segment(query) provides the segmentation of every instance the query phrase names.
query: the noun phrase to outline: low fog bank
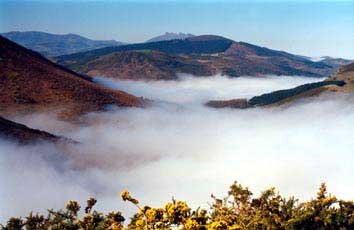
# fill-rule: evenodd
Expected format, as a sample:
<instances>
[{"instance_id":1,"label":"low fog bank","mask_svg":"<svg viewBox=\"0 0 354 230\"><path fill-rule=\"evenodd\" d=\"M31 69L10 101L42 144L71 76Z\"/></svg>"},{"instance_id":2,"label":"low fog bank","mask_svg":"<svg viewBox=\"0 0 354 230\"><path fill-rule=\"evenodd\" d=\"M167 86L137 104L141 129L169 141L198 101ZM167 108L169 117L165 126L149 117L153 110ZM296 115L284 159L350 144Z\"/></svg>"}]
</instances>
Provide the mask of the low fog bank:
<instances>
[{"instance_id":1,"label":"low fog bank","mask_svg":"<svg viewBox=\"0 0 354 230\"><path fill-rule=\"evenodd\" d=\"M82 143L71 148L69 152L60 150L50 144L44 144L22 147L6 141L0 141L1 201L0 217L5 218L15 215L25 215L29 210L42 211L49 207L62 208L68 199L76 199L82 202L89 196L95 196L99 201L96 207L100 210L122 210L128 217L135 210L131 205L120 201L118 195L122 189L129 189L143 204L160 205L174 197L186 201L194 207L201 206L207 207L211 192L219 196L225 195L230 184L235 180L257 192L274 185L284 195L293 195L305 200L315 196L317 188L321 182L327 181L330 192L341 198L353 199L354 190L354 171L352 165L354 158L354 140L351 135L354 124L354 97L350 95L324 95L314 100L305 100L295 106L276 108L240 110L224 109L216 110L202 106L203 100L248 97L278 89L287 88L320 79L271 77L267 79L239 78L235 79L219 78L210 78L204 79L187 77L175 82L143 82L138 83L97 79L100 83L155 99L159 98L170 103L157 103L148 109L134 108L111 108L108 112L87 114L87 119L90 125L81 127L58 121L50 114L39 114L23 117L14 117L17 121L72 138Z\"/></svg>"},{"instance_id":2,"label":"low fog bank","mask_svg":"<svg viewBox=\"0 0 354 230\"><path fill-rule=\"evenodd\" d=\"M271 76L255 78L257 77L247 77L229 78L224 76L218 75L211 77L194 77L190 75L180 74L178 81L154 81L146 82L142 81L116 80L107 78L99 77L94 78L94 82L114 89L123 90L137 96L141 96L158 101L164 101L186 105L186 104L201 105L210 100L224 100L238 98L250 98L260 94L277 90L290 88L307 83L310 83L324 80L325 78L296 77L292 76Z\"/></svg>"}]
</instances>

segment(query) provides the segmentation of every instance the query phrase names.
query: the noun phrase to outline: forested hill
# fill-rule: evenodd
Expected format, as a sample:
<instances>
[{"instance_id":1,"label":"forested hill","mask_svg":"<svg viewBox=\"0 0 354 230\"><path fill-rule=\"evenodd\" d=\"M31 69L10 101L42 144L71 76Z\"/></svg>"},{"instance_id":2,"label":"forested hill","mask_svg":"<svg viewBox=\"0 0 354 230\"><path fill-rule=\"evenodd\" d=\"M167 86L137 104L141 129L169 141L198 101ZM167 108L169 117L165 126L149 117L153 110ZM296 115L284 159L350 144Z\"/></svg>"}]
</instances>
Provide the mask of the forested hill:
<instances>
[{"instance_id":1,"label":"forested hill","mask_svg":"<svg viewBox=\"0 0 354 230\"><path fill-rule=\"evenodd\" d=\"M245 76L284 75L288 75L292 76L296 75L316 77L328 76L334 73L337 68L320 62L313 62L305 58L282 51L279 51L242 42L237 42L219 36L209 35L190 37L186 39L134 44L115 47L110 47L84 52L56 57L55 59L58 63L78 72L92 76L103 76L124 79L146 79L150 80L159 79L167 80L176 79L176 73L186 73L201 76L210 76L219 73L232 77ZM162 55L156 55L158 51ZM188 69L183 67L188 65ZM135 51L141 51L139 54Z\"/></svg>"},{"instance_id":2,"label":"forested hill","mask_svg":"<svg viewBox=\"0 0 354 230\"><path fill-rule=\"evenodd\" d=\"M229 48L233 41L219 36L209 35L204 35L202 36L193 37L182 40L180 39L164 41L142 43L132 44L116 47L108 47L94 50L56 57L56 59L59 63L63 63L74 60L76 61L81 60L82 62L86 62L94 59L98 57L118 51L143 50L154 50L170 54L208 54L224 52Z\"/></svg>"}]
</instances>

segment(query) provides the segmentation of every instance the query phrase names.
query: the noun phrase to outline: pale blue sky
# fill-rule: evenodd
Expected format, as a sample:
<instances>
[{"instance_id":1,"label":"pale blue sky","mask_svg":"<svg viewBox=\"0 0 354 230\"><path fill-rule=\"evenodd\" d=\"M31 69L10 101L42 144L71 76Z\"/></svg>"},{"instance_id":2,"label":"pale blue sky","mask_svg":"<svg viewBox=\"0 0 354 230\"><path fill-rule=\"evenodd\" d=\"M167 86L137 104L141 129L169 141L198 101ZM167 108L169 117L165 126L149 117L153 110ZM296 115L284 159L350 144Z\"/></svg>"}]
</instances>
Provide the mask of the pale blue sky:
<instances>
[{"instance_id":1,"label":"pale blue sky","mask_svg":"<svg viewBox=\"0 0 354 230\"><path fill-rule=\"evenodd\" d=\"M140 42L165 32L181 32L197 34L218 34L239 41L244 41L271 48L315 57L325 55L350 58L354 58L354 1L287 1L283 0L225 1L157 1L139 0L129 1L85 1L81 0L61 1L52 0L22 1L10 1L0 0L0 31L5 32L15 30L24 31L35 30L53 33L76 33L94 39L114 39L126 42Z\"/></svg>"}]
</instances>

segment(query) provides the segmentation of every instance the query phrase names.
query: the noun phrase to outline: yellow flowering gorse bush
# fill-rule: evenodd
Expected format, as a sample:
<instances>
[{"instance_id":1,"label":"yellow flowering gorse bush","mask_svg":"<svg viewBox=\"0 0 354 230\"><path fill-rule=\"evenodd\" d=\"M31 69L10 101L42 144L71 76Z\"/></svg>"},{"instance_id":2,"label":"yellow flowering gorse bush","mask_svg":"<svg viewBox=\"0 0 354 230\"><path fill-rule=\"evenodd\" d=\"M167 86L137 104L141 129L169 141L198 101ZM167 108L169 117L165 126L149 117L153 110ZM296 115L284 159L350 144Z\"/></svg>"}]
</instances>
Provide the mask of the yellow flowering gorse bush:
<instances>
[{"instance_id":1,"label":"yellow flowering gorse bush","mask_svg":"<svg viewBox=\"0 0 354 230\"><path fill-rule=\"evenodd\" d=\"M98 200L91 198L87 199L84 215L79 218L80 204L75 201L67 201L66 209L57 211L49 210L47 216L31 213L25 218L10 218L5 226L0 225L2 230L48 230L131 230L170 230L174 229L183 230L283 230L354 230L354 201L339 200L334 196L328 195L325 184L321 185L316 198L304 203L300 203L293 197L287 199L280 196L273 187L263 192L257 197L253 197L253 193L236 182L230 186L228 194L225 198L220 199L212 195L212 202L209 210L201 209L192 210L184 201L173 200L162 207L139 206L139 201L126 190L120 193L121 199L132 204L137 208L137 212L126 226L123 224L125 220L121 212L110 212L106 215L92 209Z\"/></svg>"}]
</instances>

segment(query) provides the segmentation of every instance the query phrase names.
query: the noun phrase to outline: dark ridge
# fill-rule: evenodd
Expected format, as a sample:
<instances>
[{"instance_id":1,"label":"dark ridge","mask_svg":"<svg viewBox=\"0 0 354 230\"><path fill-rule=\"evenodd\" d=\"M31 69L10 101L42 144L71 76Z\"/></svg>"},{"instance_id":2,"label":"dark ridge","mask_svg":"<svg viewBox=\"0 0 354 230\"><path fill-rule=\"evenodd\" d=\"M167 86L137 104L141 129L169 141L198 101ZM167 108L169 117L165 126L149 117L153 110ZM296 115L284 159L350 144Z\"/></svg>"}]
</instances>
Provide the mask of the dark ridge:
<instances>
[{"instance_id":1,"label":"dark ridge","mask_svg":"<svg viewBox=\"0 0 354 230\"><path fill-rule=\"evenodd\" d=\"M335 85L340 86L340 87L345 85L345 81L327 80L329 81L324 81L320 82L305 84L291 89L283 90L276 91L251 98L248 102L249 106L262 106L278 102L282 100L302 93L310 90L328 85Z\"/></svg>"},{"instance_id":2,"label":"dark ridge","mask_svg":"<svg viewBox=\"0 0 354 230\"><path fill-rule=\"evenodd\" d=\"M209 107L216 108L231 108L244 109L253 107L258 106L263 106L279 102L285 99L287 99L300 94L316 89L321 89L321 87L328 85L336 85L341 87L347 84L343 81L339 80L325 80L325 81L301 85L297 87L290 89L275 91L270 93L262 94L263 95L253 97L249 100L245 99L218 100L208 101L205 105Z\"/></svg>"},{"instance_id":3,"label":"dark ridge","mask_svg":"<svg viewBox=\"0 0 354 230\"><path fill-rule=\"evenodd\" d=\"M194 36L187 38L186 39L186 40L191 41L218 41L218 40L220 41L224 40L222 41L228 40L232 42L232 40L225 38L221 36L215 35L201 35L199 36Z\"/></svg>"},{"instance_id":4,"label":"dark ridge","mask_svg":"<svg viewBox=\"0 0 354 230\"><path fill-rule=\"evenodd\" d=\"M30 128L22 124L17 123L6 119L2 117L0 117L0 136L5 138L8 139L18 141L19 143L26 144L30 143L30 142L42 140L52 142L56 142L60 140L65 140L65 138L58 136L56 136L47 132L35 129Z\"/></svg>"}]
</instances>

